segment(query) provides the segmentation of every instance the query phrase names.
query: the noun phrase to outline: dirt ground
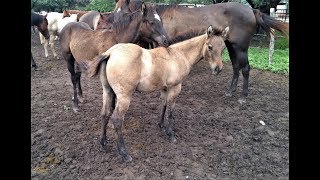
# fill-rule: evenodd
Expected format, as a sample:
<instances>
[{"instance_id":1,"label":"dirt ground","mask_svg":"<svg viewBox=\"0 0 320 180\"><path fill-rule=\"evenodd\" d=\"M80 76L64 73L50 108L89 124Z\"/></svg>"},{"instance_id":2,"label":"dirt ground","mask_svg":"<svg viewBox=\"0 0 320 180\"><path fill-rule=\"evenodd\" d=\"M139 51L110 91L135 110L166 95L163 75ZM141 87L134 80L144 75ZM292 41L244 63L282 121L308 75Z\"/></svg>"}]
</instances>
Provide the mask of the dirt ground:
<instances>
[{"instance_id":1,"label":"dirt ground","mask_svg":"<svg viewBox=\"0 0 320 180\"><path fill-rule=\"evenodd\" d=\"M209 66L204 62L197 63L183 84L182 91L178 98L175 113L174 128L178 141L174 144L170 142L165 134L157 125L160 113L160 107L159 92L145 93L136 92L133 98L126 116L123 130L126 146L133 159L132 163L123 163L116 148L115 135L113 129L107 128L110 149L107 153L102 152L99 144L100 130L100 120L99 115L102 102L102 89L98 77L90 79L83 75L82 80L83 91L86 101L80 104L81 112L74 114L71 107L72 87L70 76L65 62L62 58L58 40L56 46L60 59L54 59L52 53L49 48L49 58L44 58L44 50L40 42L38 34L32 34L31 47L34 58L41 70L31 72L31 176L33 180L40 179L87 179L91 180L110 179L230 179L289 179L289 75L283 75L252 69L250 73L249 86L249 96L245 105L241 105L237 102L242 88L242 76L239 80L237 93L232 97L226 97L224 94L231 81L232 73L232 67L230 63L226 63L223 70L217 77L210 74ZM263 121L265 125L258 122Z\"/></svg>"}]
</instances>

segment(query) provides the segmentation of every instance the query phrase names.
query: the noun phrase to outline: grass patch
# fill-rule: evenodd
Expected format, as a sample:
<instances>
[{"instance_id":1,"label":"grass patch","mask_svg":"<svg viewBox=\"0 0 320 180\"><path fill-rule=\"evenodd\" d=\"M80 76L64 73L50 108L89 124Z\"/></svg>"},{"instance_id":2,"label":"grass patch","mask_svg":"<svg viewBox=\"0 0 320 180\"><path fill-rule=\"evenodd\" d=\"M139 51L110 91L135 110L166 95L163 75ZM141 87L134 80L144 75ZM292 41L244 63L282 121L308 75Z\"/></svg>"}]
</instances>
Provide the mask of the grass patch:
<instances>
[{"instance_id":1,"label":"grass patch","mask_svg":"<svg viewBox=\"0 0 320 180\"><path fill-rule=\"evenodd\" d=\"M274 52L273 57L273 61L271 65L269 65L269 48L251 47L250 47L248 51L249 63L251 68L270 71L276 73L281 73L285 74L289 73L289 50L288 48L282 49L275 49ZM225 49L223 53L223 61L225 62L230 61L229 54L228 56L228 51Z\"/></svg>"}]
</instances>

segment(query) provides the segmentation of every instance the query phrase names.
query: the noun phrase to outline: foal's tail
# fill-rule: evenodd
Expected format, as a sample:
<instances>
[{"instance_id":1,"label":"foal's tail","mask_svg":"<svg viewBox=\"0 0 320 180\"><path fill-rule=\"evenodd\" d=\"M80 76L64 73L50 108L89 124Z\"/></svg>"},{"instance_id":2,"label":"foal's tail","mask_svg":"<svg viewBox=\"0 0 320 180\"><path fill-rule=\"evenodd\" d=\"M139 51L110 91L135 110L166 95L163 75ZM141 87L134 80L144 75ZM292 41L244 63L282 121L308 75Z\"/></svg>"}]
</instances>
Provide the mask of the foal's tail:
<instances>
[{"instance_id":1,"label":"foal's tail","mask_svg":"<svg viewBox=\"0 0 320 180\"><path fill-rule=\"evenodd\" d=\"M88 77L92 77L96 75L97 75L98 70L100 67L101 63L105 60L107 61L108 60L110 55L110 51L109 50L97 56L88 64L87 69Z\"/></svg>"},{"instance_id":2,"label":"foal's tail","mask_svg":"<svg viewBox=\"0 0 320 180\"><path fill-rule=\"evenodd\" d=\"M284 35L285 35L288 40L289 38L289 24L285 22L282 22L266 14L261 12L261 11L257 9L253 9L253 12L256 18L256 20L259 26L260 26L266 31L269 36L270 32L274 35L274 33L275 32L271 31L271 28L275 29L279 31Z\"/></svg>"}]
</instances>

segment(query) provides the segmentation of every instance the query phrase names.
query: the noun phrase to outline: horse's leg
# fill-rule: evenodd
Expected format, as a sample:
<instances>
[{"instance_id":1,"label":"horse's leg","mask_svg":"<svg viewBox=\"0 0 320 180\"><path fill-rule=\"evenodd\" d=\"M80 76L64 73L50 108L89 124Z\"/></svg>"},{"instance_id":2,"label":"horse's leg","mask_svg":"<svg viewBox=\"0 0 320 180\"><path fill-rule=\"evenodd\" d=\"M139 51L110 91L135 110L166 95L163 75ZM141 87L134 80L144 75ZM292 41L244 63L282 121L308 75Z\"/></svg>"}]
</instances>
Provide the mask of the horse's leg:
<instances>
[{"instance_id":1,"label":"horse's leg","mask_svg":"<svg viewBox=\"0 0 320 180\"><path fill-rule=\"evenodd\" d=\"M237 59L236 58L235 54L235 50L231 43L227 41L225 43L228 50L229 56L232 63L233 71L233 77L229 88L226 93L226 96L231 97L233 92L235 92L237 88L237 86L239 75L239 63Z\"/></svg>"},{"instance_id":2,"label":"horse's leg","mask_svg":"<svg viewBox=\"0 0 320 180\"><path fill-rule=\"evenodd\" d=\"M103 61L100 66L100 80L102 85L103 91L103 103L100 115L101 115L101 120L102 124L101 131L102 132L101 135L100 144L102 145L102 149L105 151L107 151L107 142L106 131L106 127L109 121L109 119L115 107L115 95L108 82L106 74L106 63L107 62Z\"/></svg>"},{"instance_id":3,"label":"horse's leg","mask_svg":"<svg viewBox=\"0 0 320 180\"><path fill-rule=\"evenodd\" d=\"M55 42L54 38L55 40L55 34L51 34L53 35L50 34L50 39L49 41L52 52L55 58L59 59L59 57L56 52L55 49L54 45L56 44L54 44Z\"/></svg>"},{"instance_id":4,"label":"horse's leg","mask_svg":"<svg viewBox=\"0 0 320 180\"><path fill-rule=\"evenodd\" d=\"M122 131L122 125L124 118L124 116L127 111L128 110L132 94L128 93L129 94L116 94L117 96L117 100L115 108L111 117L111 121L112 121L116 132L117 138L117 145L119 153L122 157L125 162L129 162L133 160L132 159L130 155L128 155L125 145L123 136Z\"/></svg>"},{"instance_id":5,"label":"horse's leg","mask_svg":"<svg viewBox=\"0 0 320 180\"><path fill-rule=\"evenodd\" d=\"M63 56L67 62L67 67L71 75L71 79L73 87L73 90L74 94L72 99L73 103L73 110L76 114L79 110L79 105L78 107L79 101L77 95L77 79L75 71L75 65L74 67L75 60L72 54L63 53Z\"/></svg>"},{"instance_id":6,"label":"horse's leg","mask_svg":"<svg viewBox=\"0 0 320 180\"><path fill-rule=\"evenodd\" d=\"M158 124L161 129L164 127L164 122L165 114L167 106L167 89L163 89L165 90L161 90L161 96L162 102L161 111L160 120Z\"/></svg>"},{"instance_id":7,"label":"horse's leg","mask_svg":"<svg viewBox=\"0 0 320 180\"><path fill-rule=\"evenodd\" d=\"M43 44L45 52L45 57L48 58L48 48L49 40L45 39L45 38L39 31L40 40L41 44Z\"/></svg>"},{"instance_id":8,"label":"horse's leg","mask_svg":"<svg viewBox=\"0 0 320 180\"><path fill-rule=\"evenodd\" d=\"M79 98L80 103L81 102L84 102L84 100L81 84L81 71L79 66L78 63L75 63L75 72L77 84L76 82L77 85Z\"/></svg>"},{"instance_id":9,"label":"horse's leg","mask_svg":"<svg viewBox=\"0 0 320 180\"><path fill-rule=\"evenodd\" d=\"M177 141L174 134L173 127L173 122L174 116L173 118L173 113L175 106L176 99L179 94L181 91L181 83L177 85L168 89L167 101L168 111L168 126L166 128L166 133L169 137L171 142L175 142Z\"/></svg>"},{"instance_id":10,"label":"horse's leg","mask_svg":"<svg viewBox=\"0 0 320 180\"><path fill-rule=\"evenodd\" d=\"M34 60L32 53L31 51L31 63L32 63L31 67L34 68L35 71L39 70L39 69L35 61Z\"/></svg>"}]
</instances>

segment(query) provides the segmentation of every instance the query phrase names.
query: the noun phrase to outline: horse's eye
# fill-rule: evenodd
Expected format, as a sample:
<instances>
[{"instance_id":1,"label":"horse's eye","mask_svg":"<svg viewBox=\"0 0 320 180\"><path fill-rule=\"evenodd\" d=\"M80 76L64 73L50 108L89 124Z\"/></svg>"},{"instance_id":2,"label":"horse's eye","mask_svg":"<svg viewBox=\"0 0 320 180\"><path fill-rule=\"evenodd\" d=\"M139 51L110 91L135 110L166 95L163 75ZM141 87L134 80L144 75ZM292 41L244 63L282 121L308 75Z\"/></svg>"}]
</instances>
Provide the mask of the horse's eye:
<instances>
[{"instance_id":1,"label":"horse's eye","mask_svg":"<svg viewBox=\"0 0 320 180\"><path fill-rule=\"evenodd\" d=\"M152 25L154 25L154 21L152 21L148 22Z\"/></svg>"},{"instance_id":2,"label":"horse's eye","mask_svg":"<svg viewBox=\"0 0 320 180\"><path fill-rule=\"evenodd\" d=\"M210 45L212 44L208 45L208 49L211 50L212 50L212 45Z\"/></svg>"}]
</instances>

